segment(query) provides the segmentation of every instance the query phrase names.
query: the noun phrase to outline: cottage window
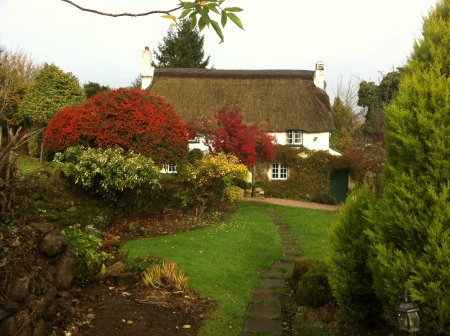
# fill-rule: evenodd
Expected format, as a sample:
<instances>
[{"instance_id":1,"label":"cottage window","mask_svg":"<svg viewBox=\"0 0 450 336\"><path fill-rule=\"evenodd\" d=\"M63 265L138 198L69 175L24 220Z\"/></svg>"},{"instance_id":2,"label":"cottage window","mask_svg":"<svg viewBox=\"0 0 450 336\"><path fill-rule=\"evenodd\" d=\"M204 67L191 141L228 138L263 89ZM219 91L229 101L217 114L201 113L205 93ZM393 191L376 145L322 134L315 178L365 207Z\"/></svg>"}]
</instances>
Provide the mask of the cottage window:
<instances>
[{"instance_id":1,"label":"cottage window","mask_svg":"<svg viewBox=\"0 0 450 336\"><path fill-rule=\"evenodd\" d=\"M284 163L272 163L271 178L273 180L286 180L287 178L287 165Z\"/></svg>"},{"instance_id":2,"label":"cottage window","mask_svg":"<svg viewBox=\"0 0 450 336\"><path fill-rule=\"evenodd\" d=\"M298 130L288 130L286 133L286 143L289 145L302 145L302 132Z\"/></svg>"},{"instance_id":3,"label":"cottage window","mask_svg":"<svg viewBox=\"0 0 450 336\"><path fill-rule=\"evenodd\" d=\"M199 136L196 137L188 140L188 143L192 143L192 144L196 143L200 143L201 139L201 137Z\"/></svg>"},{"instance_id":4,"label":"cottage window","mask_svg":"<svg viewBox=\"0 0 450 336\"><path fill-rule=\"evenodd\" d=\"M176 171L177 166L174 164L167 164L169 165L165 165L164 168L165 172L170 174L177 173L177 169Z\"/></svg>"}]
</instances>

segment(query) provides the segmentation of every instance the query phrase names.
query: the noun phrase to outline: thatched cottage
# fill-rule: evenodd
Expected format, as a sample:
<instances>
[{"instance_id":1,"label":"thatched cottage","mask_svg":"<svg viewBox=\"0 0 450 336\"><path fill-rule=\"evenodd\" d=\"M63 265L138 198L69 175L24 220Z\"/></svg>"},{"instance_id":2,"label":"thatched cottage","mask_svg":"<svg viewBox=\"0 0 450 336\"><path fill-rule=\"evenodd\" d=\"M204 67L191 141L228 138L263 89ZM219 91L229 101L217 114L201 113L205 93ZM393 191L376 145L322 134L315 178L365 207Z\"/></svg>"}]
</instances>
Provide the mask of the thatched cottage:
<instances>
[{"instance_id":1,"label":"thatched cottage","mask_svg":"<svg viewBox=\"0 0 450 336\"><path fill-rule=\"evenodd\" d=\"M208 115L213 114L225 107L235 104L239 106L245 122L251 124L257 124L275 137L278 144L307 148L313 150L327 151L335 156L340 153L329 146L330 133L333 129L333 122L329 97L325 90L324 69L324 62L317 62L315 70L228 70L181 68L154 68L151 64L151 52L147 46L142 55L142 88L147 89L156 94L163 96L185 122L195 116ZM287 165L282 162L273 162L268 176L270 180L286 180L289 174ZM190 144L191 148L202 147L201 142Z\"/></svg>"}]
</instances>

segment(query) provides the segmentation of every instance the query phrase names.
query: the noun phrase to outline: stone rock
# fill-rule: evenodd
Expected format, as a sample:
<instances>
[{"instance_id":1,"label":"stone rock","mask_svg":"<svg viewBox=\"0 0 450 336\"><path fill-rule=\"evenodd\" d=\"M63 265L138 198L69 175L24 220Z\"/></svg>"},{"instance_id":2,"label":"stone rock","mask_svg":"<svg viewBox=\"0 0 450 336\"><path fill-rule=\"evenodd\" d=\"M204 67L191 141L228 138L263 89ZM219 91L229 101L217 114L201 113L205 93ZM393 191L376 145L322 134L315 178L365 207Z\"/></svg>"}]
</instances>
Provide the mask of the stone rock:
<instances>
[{"instance_id":1,"label":"stone rock","mask_svg":"<svg viewBox=\"0 0 450 336\"><path fill-rule=\"evenodd\" d=\"M20 307L18 303L17 302L9 301L6 305L6 312L8 316L12 315L18 312Z\"/></svg>"},{"instance_id":2,"label":"stone rock","mask_svg":"<svg viewBox=\"0 0 450 336\"><path fill-rule=\"evenodd\" d=\"M21 326L25 324L25 323L28 319L30 312L30 310L26 309L20 311L16 314L14 316L15 322L16 320L16 325Z\"/></svg>"},{"instance_id":3,"label":"stone rock","mask_svg":"<svg viewBox=\"0 0 450 336\"><path fill-rule=\"evenodd\" d=\"M117 283L118 286L122 286L126 285L127 286L131 286L139 282L140 281L140 277L136 274L131 272L125 272L127 273L122 273L118 276Z\"/></svg>"},{"instance_id":4,"label":"stone rock","mask_svg":"<svg viewBox=\"0 0 450 336\"><path fill-rule=\"evenodd\" d=\"M3 309L5 308L0 306L0 321L6 318L8 315L5 309Z\"/></svg>"},{"instance_id":5,"label":"stone rock","mask_svg":"<svg viewBox=\"0 0 450 336\"><path fill-rule=\"evenodd\" d=\"M39 245L40 252L47 254L49 256L55 256L63 252L67 247L68 243L68 239L61 233L57 231L52 231L45 236L41 241Z\"/></svg>"},{"instance_id":6,"label":"stone rock","mask_svg":"<svg viewBox=\"0 0 450 336\"><path fill-rule=\"evenodd\" d=\"M0 335L10 336L11 335L15 335L18 330L18 327L14 317L10 317L0 322Z\"/></svg>"},{"instance_id":7,"label":"stone rock","mask_svg":"<svg viewBox=\"0 0 450 336\"><path fill-rule=\"evenodd\" d=\"M64 290L69 288L75 276L77 263L77 255L75 251L68 249L61 255L58 261L56 266L55 279L54 283L57 289Z\"/></svg>"},{"instance_id":8,"label":"stone rock","mask_svg":"<svg viewBox=\"0 0 450 336\"><path fill-rule=\"evenodd\" d=\"M43 233L47 233L52 231L54 230L54 226L52 223L44 222L41 222L37 223L33 223L30 225L39 231Z\"/></svg>"},{"instance_id":9,"label":"stone rock","mask_svg":"<svg viewBox=\"0 0 450 336\"><path fill-rule=\"evenodd\" d=\"M27 297L28 293L28 289L31 279L31 277L24 277L20 278L12 278L8 286L6 293L7 298L12 301L16 302L20 302L22 301Z\"/></svg>"},{"instance_id":10,"label":"stone rock","mask_svg":"<svg viewBox=\"0 0 450 336\"><path fill-rule=\"evenodd\" d=\"M34 325L33 332L33 336L39 336L50 335L49 331L44 320L45 319L39 318Z\"/></svg>"},{"instance_id":11,"label":"stone rock","mask_svg":"<svg viewBox=\"0 0 450 336\"><path fill-rule=\"evenodd\" d=\"M54 301L57 295L57 290L55 287L51 286L47 291L44 296L44 304L48 306L49 305L50 305L52 301Z\"/></svg>"},{"instance_id":12,"label":"stone rock","mask_svg":"<svg viewBox=\"0 0 450 336\"><path fill-rule=\"evenodd\" d=\"M58 290L57 292L57 296L62 298L66 299L70 297L70 295L69 291L65 290Z\"/></svg>"},{"instance_id":13,"label":"stone rock","mask_svg":"<svg viewBox=\"0 0 450 336\"><path fill-rule=\"evenodd\" d=\"M125 266L125 265L123 262L119 261L107 267L106 270L105 275L108 276L117 276L121 274Z\"/></svg>"}]
</instances>

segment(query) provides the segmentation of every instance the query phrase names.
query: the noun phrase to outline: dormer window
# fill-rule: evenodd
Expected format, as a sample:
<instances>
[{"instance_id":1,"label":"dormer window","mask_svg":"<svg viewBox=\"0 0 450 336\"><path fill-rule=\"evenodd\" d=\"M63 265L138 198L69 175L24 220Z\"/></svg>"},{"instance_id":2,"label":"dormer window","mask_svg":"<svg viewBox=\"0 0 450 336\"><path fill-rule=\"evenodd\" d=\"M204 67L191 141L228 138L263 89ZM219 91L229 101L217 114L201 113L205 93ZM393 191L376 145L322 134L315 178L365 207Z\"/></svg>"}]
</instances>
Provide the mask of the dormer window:
<instances>
[{"instance_id":1,"label":"dormer window","mask_svg":"<svg viewBox=\"0 0 450 336\"><path fill-rule=\"evenodd\" d=\"M290 130L286 131L286 144L295 146L299 146L302 145L302 131L298 130Z\"/></svg>"}]
</instances>

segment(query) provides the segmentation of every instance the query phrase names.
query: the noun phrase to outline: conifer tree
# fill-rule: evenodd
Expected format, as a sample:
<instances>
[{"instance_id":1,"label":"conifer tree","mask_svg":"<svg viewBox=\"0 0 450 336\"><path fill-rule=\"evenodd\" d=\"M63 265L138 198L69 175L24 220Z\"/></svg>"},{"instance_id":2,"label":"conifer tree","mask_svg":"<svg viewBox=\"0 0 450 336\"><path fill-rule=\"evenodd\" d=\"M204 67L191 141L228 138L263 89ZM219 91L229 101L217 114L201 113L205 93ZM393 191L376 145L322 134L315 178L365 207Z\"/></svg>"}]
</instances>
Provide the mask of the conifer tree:
<instances>
[{"instance_id":1,"label":"conifer tree","mask_svg":"<svg viewBox=\"0 0 450 336\"><path fill-rule=\"evenodd\" d=\"M191 23L187 18L181 21L180 26L170 28L166 37L163 37L163 43L158 43L158 52L154 51L154 54L157 61L156 67L179 68L205 68L209 65L210 55L205 60L203 48L204 42L204 36L200 36L198 29L191 30Z\"/></svg>"},{"instance_id":2,"label":"conifer tree","mask_svg":"<svg viewBox=\"0 0 450 336\"><path fill-rule=\"evenodd\" d=\"M379 206L370 212L369 219L375 227L372 236L374 245L371 266L374 278L374 287L378 297L382 300L386 312L394 315L394 307L402 298L406 289L411 300L420 305L421 328L423 335L450 335L450 114L450 55L448 51L450 47L450 0L439 1L424 20L423 29L423 37L415 43L413 52L407 63L401 79L398 93L387 109L386 141L385 190Z\"/></svg>"},{"instance_id":3,"label":"conifer tree","mask_svg":"<svg viewBox=\"0 0 450 336\"><path fill-rule=\"evenodd\" d=\"M23 123L31 125L31 131L37 131L44 128L57 111L66 108L86 99L85 93L79 84L78 80L72 73L66 73L55 65L46 63L39 71L36 76L33 83L29 85L28 89L21 103L15 116L19 120ZM30 140L28 144L30 155L34 156L38 156L40 152L42 140L42 134Z\"/></svg>"}]
</instances>

